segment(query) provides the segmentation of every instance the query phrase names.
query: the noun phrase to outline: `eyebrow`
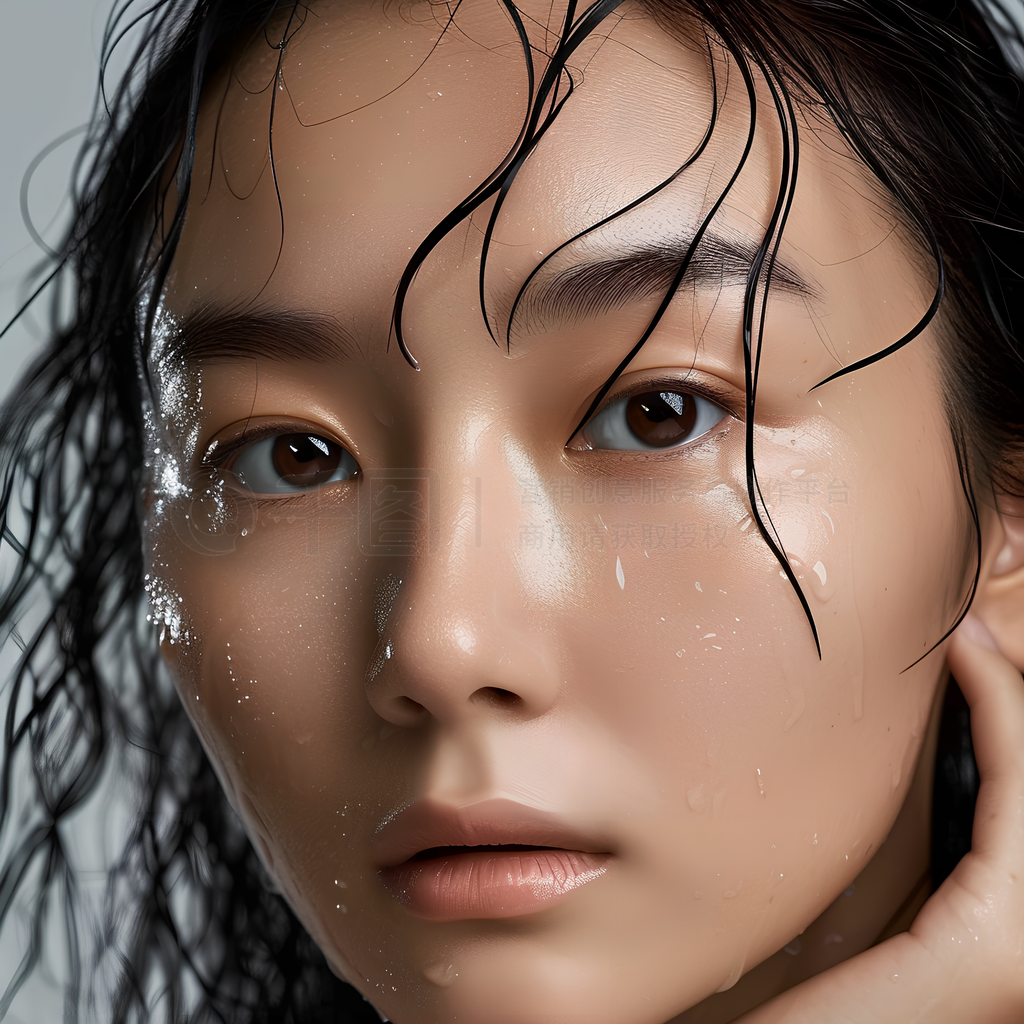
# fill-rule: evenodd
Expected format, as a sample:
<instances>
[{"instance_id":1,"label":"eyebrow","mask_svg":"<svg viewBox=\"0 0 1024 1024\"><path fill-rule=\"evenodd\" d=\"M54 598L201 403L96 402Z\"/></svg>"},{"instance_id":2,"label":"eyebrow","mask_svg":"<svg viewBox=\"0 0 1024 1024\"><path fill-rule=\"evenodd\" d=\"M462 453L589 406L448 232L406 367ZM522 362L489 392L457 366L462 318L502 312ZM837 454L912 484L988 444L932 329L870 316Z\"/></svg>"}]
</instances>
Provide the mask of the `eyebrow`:
<instances>
[{"instance_id":1,"label":"eyebrow","mask_svg":"<svg viewBox=\"0 0 1024 1024\"><path fill-rule=\"evenodd\" d=\"M261 357L280 362L306 361L329 363L366 361L358 339L333 315L311 311L266 309L245 313L231 313L207 305L184 316L176 331L162 349L161 358L189 361ZM593 319L634 302L665 293L674 280L691 241L663 240L612 256L581 261L540 284L530 283L517 308L513 333L541 333L561 325ZM708 233L690 262L683 284L707 290L745 286L759 247L751 240ZM805 300L820 298L820 290L786 260L778 256L773 269L771 291Z\"/></svg>"},{"instance_id":2,"label":"eyebrow","mask_svg":"<svg viewBox=\"0 0 1024 1024\"><path fill-rule=\"evenodd\" d=\"M584 260L560 272L542 284L531 284L520 298L513 328L528 333L547 331L558 325L593 319L635 302L666 293L673 283L691 243L691 238L662 240L608 257ZM681 285L706 290L745 286L760 246L750 239L707 233L693 256ZM778 255L772 271L771 290L802 301L820 298L820 291L796 267Z\"/></svg>"},{"instance_id":3,"label":"eyebrow","mask_svg":"<svg viewBox=\"0 0 1024 1024\"><path fill-rule=\"evenodd\" d=\"M333 315L323 313L289 310L261 310L248 313L227 313L206 307L185 316L161 353L161 358L189 361L261 357L282 362L306 360L324 363L351 362L363 358L357 341Z\"/></svg>"}]
</instances>

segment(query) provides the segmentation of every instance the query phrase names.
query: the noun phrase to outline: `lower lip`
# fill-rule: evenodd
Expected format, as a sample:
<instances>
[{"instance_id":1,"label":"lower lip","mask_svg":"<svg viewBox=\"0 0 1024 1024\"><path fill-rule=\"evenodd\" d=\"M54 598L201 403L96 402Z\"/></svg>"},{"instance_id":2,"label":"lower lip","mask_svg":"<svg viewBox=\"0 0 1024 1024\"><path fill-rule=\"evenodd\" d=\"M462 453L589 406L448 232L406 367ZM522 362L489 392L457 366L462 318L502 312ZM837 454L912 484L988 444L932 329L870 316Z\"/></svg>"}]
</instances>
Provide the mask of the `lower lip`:
<instances>
[{"instance_id":1,"label":"lower lip","mask_svg":"<svg viewBox=\"0 0 1024 1024\"><path fill-rule=\"evenodd\" d=\"M379 876L385 887L417 917L433 921L510 918L536 912L561 902L582 886L606 873L609 855L557 849L519 851L480 851L446 855L423 861L412 860L380 871Z\"/></svg>"}]
</instances>

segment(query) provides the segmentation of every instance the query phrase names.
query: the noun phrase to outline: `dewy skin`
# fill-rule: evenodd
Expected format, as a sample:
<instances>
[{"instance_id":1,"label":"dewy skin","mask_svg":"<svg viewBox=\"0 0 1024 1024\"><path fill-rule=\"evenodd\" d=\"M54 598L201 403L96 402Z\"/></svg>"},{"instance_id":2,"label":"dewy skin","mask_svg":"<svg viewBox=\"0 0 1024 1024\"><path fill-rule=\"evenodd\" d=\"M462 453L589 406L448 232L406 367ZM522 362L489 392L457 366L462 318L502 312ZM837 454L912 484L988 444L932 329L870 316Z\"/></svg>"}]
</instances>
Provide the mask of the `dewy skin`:
<instances>
[{"instance_id":1,"label":"dewy skin","mask_svg":"<svg viewBox=\"0 0 1024 1024\"><path fill-rule=\"evenodd\" d=\"M960 135L907 142L883 134L890 91L917 112L888 112L911 138L919 116L971 133L929 74L956 78L982 51L905 68L886 53L936 53L937 14L872 28L871 47L849 26L908 16L908 4L869 0L600 3L593 8L498 0L363 5L327 0L253 13L262 2L164 0L152 17L175 23L139 63L141 105L101 180L114 270L101 243L67 264L83 281L77 340L51 381L47 449L25 425L20 473L44 495L64 464L58 405L92 365L90 406L114 411L94 454L81 428L79 459L92 473L69 509L118 493L73 537L73 515L53 546L74 585L55 589L47 642L64 674L40 675L27 654L6 739L31 748L40 851L63 856L63 818L105 764L103 722L122 723L150 789L111 903L107 956L124 1000L207 998L218 1014L303 1021L302 999L407 1024L773 1024L781 1020L943 1024L1018 1020L1024 1000L1024 829L1017 811L1024 803L1024 542L1012 480L985 451L1024 436L1007 399L990 423L1012 340L985 305L973 245L993 226L969 203L1002 200L937 184ZM933 877L931 795L948 696L968 700L974 732L981 792L972 852ZM93 686L107 638L122 639L139 700ZM1024 198L1009 169L991 191ZM34 548L18 564L44 581ZM981 182L980 158L961 179Z\"/></svg>"},{"instance_id":2,"label":"dewy skin","mask_svg":"<svg viewBox=\"0 0 1024 1024\"><path fill-rule=\"evenodd\" d=\"M193 721L274 877L336 968L400 1024L453 1020L660 1022L734 984L735 1001L691 1019L724 1020L759 991L842 959L872 942L928 866L922 837L893 821L925 814L928 787L914 780L943 666L934 645L963 592L934 553L966 543L955 511L958 491L930 334L879 368L811 392L818 381L909 329L927 309L930 284L906 257L911 238L874 198L869 174L830 128L805 125L800 178L766 318L754 442L765 507L820 630L821 661L792 585L750 520L745 481L741 273L720 253L755 248L767 222L782 155L777 123L757 128L750 158L717 215L704 266L621 376L599 416L574 436L580 415L649 319L662 292L621 281L585 291L586 274L613 274L616 258L685 239L725 186L742 150L750 109L738 88L726 92L707 153L659 195L560 252L522 296L507 348L490 340L477 293L483 211L444 238L416 276L405 305L404 330L418 373L388 341L393 293L411 249L499 162L519 131L521 66L504 53L516 40L499 7L476 1L459 9L456 33L427 12L410 20L325 3L289 43L279 80L257 45L209 93L199 125L197 166L214 168L204 200L192 206L162 303L181 328L197 420L194 463L255 508L250 528L219 555L183 541L164 505L151 516L153 578L178 595L201 642L166 650ZM701 140L711 103L708 55L635 15L614 18L579 54L586 76L520 175L494 230L485 289L500 332L511 292L561 242L662 181ZM287 485L289 459L327 480L346 451L359 471L337 482L253 494L232 470L249 440L266 446ZM432 520L415 544L402 539L398 513L382 542L371 531L405 500ZM267 171L268 84L289 97L274 112L275 179ZM743 971L769 957L757 982L736 985ZM387 481L395 465L421 474Z\"/></svg>"}]
</instances>

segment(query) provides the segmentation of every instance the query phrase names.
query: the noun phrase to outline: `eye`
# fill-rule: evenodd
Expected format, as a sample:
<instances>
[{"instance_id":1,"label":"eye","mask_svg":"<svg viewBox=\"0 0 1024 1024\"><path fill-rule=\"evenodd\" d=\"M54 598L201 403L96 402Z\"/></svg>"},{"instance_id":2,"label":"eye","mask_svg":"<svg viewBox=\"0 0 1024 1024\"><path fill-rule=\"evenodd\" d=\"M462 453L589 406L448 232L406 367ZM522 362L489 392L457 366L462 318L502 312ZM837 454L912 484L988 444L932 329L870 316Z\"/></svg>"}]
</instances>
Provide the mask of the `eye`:
<instances>
[{"instance_id":1,"label":"eye","mask_svg":"<svg viewBox=\"0 0 1024 1024\"><path fill-rule=\"evenodd\" d=\"M262 494L293 493L348 479L358 474L358 467L352 455L340 444L315 434L295 433L271 436L248 445L230 465L230 470L241 485L251 491Z\"/></svg>"},{"instance_id":2,"label":"eye","mask_svg":"<svg viewBox=\"0 0 1024 1024\"><path fill-rule=\"evenodd\" d=\"M703 397L690 393L659 388L639 392L619 400L597 414L581 431L580 437L588 447L595 449L628 450L658 450L675 447L697 439L712 429L728 414L721 408Z\"/></svg>"}]
</instances>

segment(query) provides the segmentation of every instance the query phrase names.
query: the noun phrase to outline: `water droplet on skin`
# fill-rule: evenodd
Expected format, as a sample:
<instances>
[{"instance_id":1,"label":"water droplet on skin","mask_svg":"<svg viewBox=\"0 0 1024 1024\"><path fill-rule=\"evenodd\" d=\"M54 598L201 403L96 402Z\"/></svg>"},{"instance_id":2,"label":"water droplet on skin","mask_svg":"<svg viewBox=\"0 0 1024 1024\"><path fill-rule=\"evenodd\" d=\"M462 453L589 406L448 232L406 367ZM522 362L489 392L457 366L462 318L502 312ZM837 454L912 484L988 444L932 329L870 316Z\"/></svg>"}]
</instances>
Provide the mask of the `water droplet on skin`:
<instances>
[{"instance_id":1,"label":"water droplet on skin","mask_svg":"<svg viewBox=\"0 0 1024 1024\"><path fill-rule=\"evenodd\" d=\"M853 895L855 891L856 885L855 883L851 883L851 885L844 891L843 895L849 897Z\"/></svg>"},{"instance_id":2,"label":"water droplet on skin","mask_svg":"<svg viewBox=\"0 0 1024 1024\"><path fill-rule=\"evenodd\" d=\"M702 593L702 589L700 583L695 581L695 587L697 591Z\"/></svg>"},{"instance_id":3,"label":"water droplet on skin","mask_svg":"<svg viewBox=\"0 0 1024 1024\"><path fill-rule=\"evenodd\" d=\"M812 568L820 580L821 584L825 585L827 581L827 572L825 567L819 559Z\"/></svg>"},{"instance_id":4,"label":"water droplet on skin","mask_svg":"<svg viewBox=\"0 0 1024 1024\"><path fill-rule=\"evenodd\" d=\"M745 964L745 960L740 962L734 967L729 976L719 989L717 989L717 993L725 992L734 986L742 975Z\"/></svg>"},{"instance_id":5,"label":"water droplet on skin","mask_svg":"<svg viewBox=\"0 0 1024 1024\"><path fill-rule=\"evenodd\" d=\"M423 975L431 982L439 987L448 987L454 983L458 976L452 964L447 964L443 962L428 965L423 971Z\"/></svg>"},{"instance_id":6,"label":"water droplet on skin","mask_svg":"<svg viewBox=\"0 0 1024 1024\"><path fill-rule=\"evenodd\" d=\"M791 956L796 956L801 952L802 948L801 939L797 937L784 947L784 951Z\"/></svg>"},{"instance_id":7,"label":"water droplet on skin","mask_svg":"<svg viewBox=\"0 0 1024 1024\"><path fill-rule=\"evenodd\" d=\"M624 571L621 563L621 559L617 556L615 573L620 589L624 590L625 582Z\"/></svg>"},{"instance_id":8,"label":"water droplet on skin","mask_svg":"<svg viewBox=\"0 0 1024 1024\"><path fill-rule=\"evenodd\" d=\"M765 795L765 790L764 781L759 768L756 769L757 773L758 779L757 779L761 797L764 798L766 794Z\"/></svg>"},{"instance_id":9,"label":"water droplet on skin","mask_svg":"<svg viewBox=\"0 0 1024 1024\"><path fill-rule=\"evenodd\" d=\"M693 893L694 900L699 900L703 898L704 894L702 891L698 890Z\"/></svg>"}]
</instances>

